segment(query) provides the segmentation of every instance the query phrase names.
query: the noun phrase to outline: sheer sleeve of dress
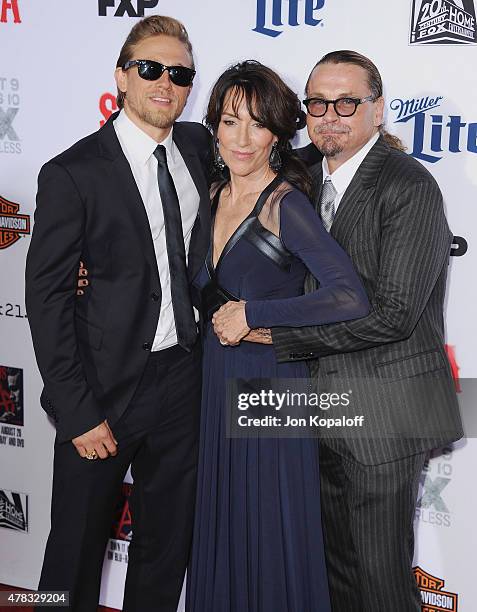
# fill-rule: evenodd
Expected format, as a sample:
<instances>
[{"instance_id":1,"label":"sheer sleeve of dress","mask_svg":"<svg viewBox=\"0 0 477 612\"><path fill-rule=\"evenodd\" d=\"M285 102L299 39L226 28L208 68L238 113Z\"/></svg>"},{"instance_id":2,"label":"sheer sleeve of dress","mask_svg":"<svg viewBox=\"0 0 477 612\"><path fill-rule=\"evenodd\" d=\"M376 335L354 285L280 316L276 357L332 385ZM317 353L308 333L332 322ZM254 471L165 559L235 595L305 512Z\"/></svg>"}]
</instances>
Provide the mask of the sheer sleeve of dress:
<instances>
[{"instance_id":1,"label":"sheer sleeve of dress","mask_svg":"<svg viewBox=\"0 0 477 612\"><path fill-rule=\"evenodd\" d=\"M362 284L348 256L324 228L320 219L306 196L296 189L283 189L282 194L272 194L259 215L259 219L262 224L280 238L286 249L303 262L310 272L318 281L319 287L316 291L300 296L281 299L248 301L246 305L246 317L249 328L290 326L295 327L341 322L366 316L370 310L370 305Z\"/></svg>"}]
</instances>

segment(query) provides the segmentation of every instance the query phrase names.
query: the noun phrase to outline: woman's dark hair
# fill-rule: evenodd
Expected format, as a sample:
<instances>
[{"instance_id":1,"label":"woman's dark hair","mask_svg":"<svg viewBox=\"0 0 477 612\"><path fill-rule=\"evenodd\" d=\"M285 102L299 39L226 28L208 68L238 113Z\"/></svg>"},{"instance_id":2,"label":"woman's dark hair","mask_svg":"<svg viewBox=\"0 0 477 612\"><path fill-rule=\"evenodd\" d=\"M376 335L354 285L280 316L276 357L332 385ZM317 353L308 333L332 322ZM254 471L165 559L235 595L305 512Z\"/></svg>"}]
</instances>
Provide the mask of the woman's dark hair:
<instances>
[{"instance_id":1,"label":"woman's dark hair","mask_svg":"<svg viewBox=\"0 0 477 612\"><path fill-rule=\"evenodd\" d=\"M291 150L290 140L295 136L297 129L303 126L303 115L300 102L297 96L274 71L255 60L246 60L229 68L219 77L212 90L205 119L206 126L212 131L215 141L223 110L224 102L228 93L232 94L231 104L235 114L244 98L250 116L269 130L278 138L277 146L282 162L280 174L289 182L311 198L312 194L312 182L306 166ZM228 168L224 168L221 178L229 178Z\"/></svg>"}]
</instances>

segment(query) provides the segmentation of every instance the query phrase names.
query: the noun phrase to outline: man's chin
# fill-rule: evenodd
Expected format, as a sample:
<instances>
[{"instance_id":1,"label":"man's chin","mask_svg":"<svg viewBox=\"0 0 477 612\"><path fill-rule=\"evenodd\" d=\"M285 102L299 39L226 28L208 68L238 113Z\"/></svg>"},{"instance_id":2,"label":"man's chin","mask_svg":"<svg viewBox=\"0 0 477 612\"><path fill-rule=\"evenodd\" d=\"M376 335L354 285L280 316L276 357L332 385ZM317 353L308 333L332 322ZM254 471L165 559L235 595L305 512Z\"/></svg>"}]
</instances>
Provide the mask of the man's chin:
<instances>
[{"instance_id":1,"label":"man's chin","mask_svg":"<svg viewBox=\"0 0 477 612\"><path fill-rule=\"evenodd\" d=\"M313 142L316 147L325 157L330 158L334 157L339 154L343 152L343 145L339 144L333 137L323 137L315 140Z\"/></svg>"},{"instance_id":2,"label":"man's chin","mask_svg":"<svg viewBox=\"0 0 477 612\"><path fill-rule=\"evenodd\" d=\"M142 121L156 128L161 129L171 128L178 117L175 113L165 113L157 114L159 113L145 112L141 117Z\"/></svg>"}]
</instances>

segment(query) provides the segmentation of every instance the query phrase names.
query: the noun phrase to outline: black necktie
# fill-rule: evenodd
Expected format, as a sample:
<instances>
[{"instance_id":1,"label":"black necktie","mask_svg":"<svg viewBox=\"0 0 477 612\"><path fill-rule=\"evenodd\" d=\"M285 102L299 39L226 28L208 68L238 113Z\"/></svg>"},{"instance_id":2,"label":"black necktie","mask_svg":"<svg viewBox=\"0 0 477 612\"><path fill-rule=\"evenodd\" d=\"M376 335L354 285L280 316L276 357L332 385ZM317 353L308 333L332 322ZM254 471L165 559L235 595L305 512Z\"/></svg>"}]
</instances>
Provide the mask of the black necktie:
<instances>
[{"instance_id":1,"label":"black necktie","mask_svg":"<svg viewBox=\"0 0 477 612\"><path fill-rule=\"evenodd\" d=\"M180 207L175 186L167 165L166 150L163 145L158 145L154 152L158 162L157 176L163 211L165 227L166 242L169 264L172 302L178 343L183 348L190 350L196 341L197 333L197 328L194 316L187 273L185 250Z\"/></svg>"}]
</instances>

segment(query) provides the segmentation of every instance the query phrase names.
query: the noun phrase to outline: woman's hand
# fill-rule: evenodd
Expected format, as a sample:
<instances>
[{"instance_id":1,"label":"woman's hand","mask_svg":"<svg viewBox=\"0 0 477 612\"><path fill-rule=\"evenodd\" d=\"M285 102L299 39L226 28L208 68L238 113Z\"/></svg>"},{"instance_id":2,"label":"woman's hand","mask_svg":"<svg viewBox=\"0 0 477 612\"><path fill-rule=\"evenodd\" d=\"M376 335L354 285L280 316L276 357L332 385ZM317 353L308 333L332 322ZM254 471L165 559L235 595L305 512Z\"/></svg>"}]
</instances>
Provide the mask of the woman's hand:
<instances>
[{"instance_id":1,"label":"woman's hand","mask_svg":"<svg viewBox=\"0 0 477 612\"><path fill-rule=\"evenodd\" d=\"M238 345L243 338L251 331L247 324L245 312L245 301L236 302L230 301L224 305L213 315L212 320L214 331L222 344L227 345L234 346Z\"/></svg>"}]
</instances>

